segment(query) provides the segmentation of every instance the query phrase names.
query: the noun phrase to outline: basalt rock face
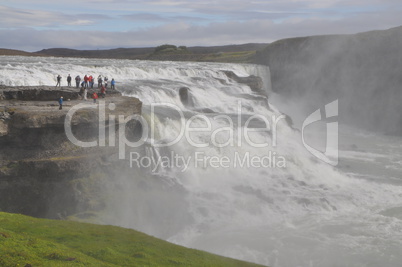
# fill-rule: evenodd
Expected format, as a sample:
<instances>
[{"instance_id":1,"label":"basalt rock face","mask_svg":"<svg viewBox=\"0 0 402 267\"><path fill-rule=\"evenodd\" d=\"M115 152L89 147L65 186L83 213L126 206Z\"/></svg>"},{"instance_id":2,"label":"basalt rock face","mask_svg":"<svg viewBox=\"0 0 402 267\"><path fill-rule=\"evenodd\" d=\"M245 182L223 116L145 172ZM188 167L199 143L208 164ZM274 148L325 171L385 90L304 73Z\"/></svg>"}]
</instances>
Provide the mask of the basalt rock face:
<instances>
[{"instance_id":1,"label":"basalt rock face","mask_svg":"<svg viewBox=\"0 0 402 267\"><path fill-rule=\"evenodd\" d=\"M257 53L256 63L268 65L271 72L272 90L281 95L288 103L301 104L303 113L301 117L305 118L317 109L335 100L339 100L339 122L375 131L401 135L402 131L402 96L401 92L402 84L402 55L401 51L402 43L402 26L388 30L374 31L350 35L334 35L293 38L276 41Z\"/></svg>"},{"instance_id":2,"label":"basalt rock face","mask_svg":"<svg viewBox=\"0 0 402 267\"><path fill-rule=\"evenodd\" d=\"M238 76L232 71L224 71L224 72L228 78L232 79L237 82L240 83L248 85L251 89L252 91L266 96L266 92L262 89L264 88L262 78L257 76L251 75L247 77L242 77Z\"/></svg>"},{"instance_id":3,"label":"basalt rock face","mask_svg":"<svg viewBox=\"0 0 402 267\"><path fill-rule=\"evenodd\" d=\"M81 97L79 94L80 89L73 87L60 87L38 86L24 86L12 87L0 86L0 100L11 100L34 101L55 101L62 96L67 100L68 99L72 100L81 99ZM117 96L121 94L116 90L107 90L107 96ZM99 91L98 88L88 88L88 94Z\"/></svg>"},{"instance_id":4,"label":"basalt rock face","mask_svg":"<svg viewBox=\"0 0 402 267\"><path fill-rule=\"evenodd\" d=\"M57 98L52 101L43 101L53 96L53 92L49 92L46 88L24 88L20 90L13 88L1 88L0 95L8 95L3 92L11 92L19 98L11 100L0 100L0 211L20 213L38 217L58 218L88 210L95 210L102 207L102 201L96 201L89 195L92 189L87 187L95 181L100 181L109 175L113 176L114 169L110 167L111 162L117 153L117 147L109 144L109 129L119 132L119 127L124 127L124 132L127 139L135 139L141 132L140 124L134 119L122 126L117 119L120 114L126 118L132 115L141 115L142 104L138 99L119 96L117 91L113 97L109 96L99 100L97 105L90 101L74 100L70 90L59 89L57 95L63 94L65 99L72 99L64 102L63 109L59 110ZM84 142L97 141L97 145L90 147L83 147L72 142L67 136L67 128L71 128L71 134L78 140ZM100 131L104 132L106 140L105 146L101 146ZM120 164L117 160L115 168ZM105 127L101 127L104 121ZM28 99L29 101L17 99Z\"/></svg>"},{"instance_id":5,"label":"basalt rock face","mask_svg":"<svg viewBox=\"0 0 402 267\"><path fill-rule=\"evenodd\" d=\"M193 105L193 101L191 95L190 89L187 87L181 87L179 90L179 94L181 102L186 106L191 106Z\"/></svg>"}]
</instances>

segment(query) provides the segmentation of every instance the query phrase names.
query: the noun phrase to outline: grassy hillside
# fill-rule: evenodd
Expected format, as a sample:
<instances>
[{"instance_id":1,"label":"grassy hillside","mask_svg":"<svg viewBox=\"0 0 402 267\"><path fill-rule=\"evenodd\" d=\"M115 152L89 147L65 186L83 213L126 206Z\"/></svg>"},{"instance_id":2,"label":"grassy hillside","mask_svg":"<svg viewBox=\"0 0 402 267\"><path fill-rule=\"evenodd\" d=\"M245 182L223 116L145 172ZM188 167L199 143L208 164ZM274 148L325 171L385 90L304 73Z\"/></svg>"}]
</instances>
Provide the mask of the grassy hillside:
<instances>
[{"instance_id":1,"label":"grassy hillside","mask_svg":"<svg viewBox=\"0 0 402 267\"><path fill-rule=\"evenodd\" d=\"M0 266L257 266L257 265L239 261L175 245L155 238L133 230L118 227L97 225L67 221L59 221L33 218L27 216L0 212Z\"/></svg>"},{"instance_id":2,"label":"grassy hillside","mask_svg":"<svg viewBox=\"0 0 402 267\"><path fill-rule=\"evenodd\" d=\"M31 53L19 50L8 49L0 48L0 56L2 55L11 56L9 55L26 56L37 56L40 54Z\"/></svg>"},{"instance_id":3,"label":"grassy hillside","mask_svg":"<svg viewBox=\"0 0 402 267\"><path fill-rule=\"evenodd\" d=\"M261 44L249 43L249 44L217 46L203 47L199 46L193 47L182 47L185 49L159 51L155 52L158 47L136 48L123 48L100 50L81 50L62 48L56 48L46 49L32 53L17 50L7 49L0 49L0 55L44 56L65 57L96 58L119 59L144 60L192 61L213 62L242 63L252 63L256 60L255 57L256 51L260 50L266 47L269 44Z\"/></svg>"}]
</instances>

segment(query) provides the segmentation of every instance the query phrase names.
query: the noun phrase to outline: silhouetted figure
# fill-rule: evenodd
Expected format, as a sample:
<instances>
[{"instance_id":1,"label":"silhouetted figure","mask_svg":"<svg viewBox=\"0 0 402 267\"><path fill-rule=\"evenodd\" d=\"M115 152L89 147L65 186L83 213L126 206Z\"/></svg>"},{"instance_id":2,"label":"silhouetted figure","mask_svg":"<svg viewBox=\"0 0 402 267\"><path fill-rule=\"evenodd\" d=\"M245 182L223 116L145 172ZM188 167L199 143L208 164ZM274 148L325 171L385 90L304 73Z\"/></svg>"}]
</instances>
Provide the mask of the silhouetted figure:
<instances>
[{"instance_id":1,"label":"silhouetted figure","mask_svg":"<svg viewBox=\"0 0 402 267\"><path fill-rule=\"evenodd\" d=\"M89 79L87 75L85 75L84 78L84 84L85 88L88 88L88 81Z\"/></svg>"},{"instance_id":2,"label":"silhouetted figure","mask_svg":"<svg viewBox=\"0 0 402 267\"><path fill-rule=\"evenodd\" d=\"M103 80L100 74L98 77L98 87L99 89L102 85Z\"/></svg>"},{"instance_id":3,"label":"silhouetted figure","mask_svg":"<svg viewBox=\"0 0 402 267\"><path fill-rule=\"evenodd\" d=\"M57 77L57 81L56 88L57 86L61 87L61 78L62 78L59 74Z\"/></svg>"},{"instance_id":4,"label":"silhouetted figure","mask_svg":"<svg viewBox=\"0 0 402 267\"><path fill-rule=\"evenodd\" d=\"M80 88L79 87L81 79L79 75L78 74L75 78L76 84L76 88Z\"/></svg>"},{"instance_id":5,"label":"silhouetted figure","mask_svg":"<svg viewBox=\"0 0 402 267\"><path fill-rule=\"evenodd\" d=\"M67 78L68 87L71 87L71 83L72 77L71 79L70 73Z\"/></svg>"}]
</instances>

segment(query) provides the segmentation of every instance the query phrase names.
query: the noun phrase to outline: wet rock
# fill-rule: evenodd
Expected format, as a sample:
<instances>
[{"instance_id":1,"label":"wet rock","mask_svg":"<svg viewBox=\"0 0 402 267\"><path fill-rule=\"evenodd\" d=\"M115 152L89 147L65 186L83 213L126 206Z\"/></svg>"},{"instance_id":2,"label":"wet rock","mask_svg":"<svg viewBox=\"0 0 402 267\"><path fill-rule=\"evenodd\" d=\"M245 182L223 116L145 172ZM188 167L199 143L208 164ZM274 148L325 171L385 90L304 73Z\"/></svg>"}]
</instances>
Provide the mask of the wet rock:
<instances>
[{"instance_id":1,"label":"wet rock","mask_svg":"<svg viewBox=\"0 0 402 267\"><path fill-rule=\"evenodd\" d=\"M104 166L104 158L108 155L115 155L117 150L113 146L105 147L97 146L89 148L80 147L74 144L67 138L64 124L67 113L74 105L86 103L87 107L77 110L73 116L70 125L74 136L79 140L85 142L99 140L99 127L100 109L90 101L77 100L70 95L72 99L68 101L68 93L77 93L72 89L58 89L53 92L44 87L39 88L23 87L0 87L0 95L14 96L9 100L0 100L0 210L8 212L17 213L40 217L58 218L57 214L64 214L68 215L76 213L78 208L94 207L89 197L84 194L79 194L80 188L74 186L73 180L79 179L87 181L94 172L98 173L100 178L109 169ZM105 130L107 140L110 128L118 132L120 124L117 119L111 121L110 116L116 118L121 115L127 117L141 114L142 102L135 97L112 96L108 94L105 100ZM133 120L125 126L127 139L131 136L131 132L135 133L138 127ZM60 92L64 94L65 101L62 110L58 109L57 100L60 96ZM53 101L43 101L49 98ZM122 161L115 165L126 163ZM114 108L109 108L112 103Z\"/></svg>"},{"instance_id":2,"label":"wet rock","mask_svg":"<svg viewBox=\"0 0 402 267\"><path fill-rule=\"evenodd\" d=\"M79 99L81 98L79 94L80 90L74 87L60 87L44 86L20 86L12 87L0 86L0 100L11 100L34 101L55 101L61 97L59 96L63 96L66 101L68 99L73 100ZM116 90L107 90L107 95L118 96L122 94ZM88 88L88 93L92 92L97 92L98 88Z\"/></svg>"},{"instance_id":3,"label":"wet rock","mask_svg":"<svg viewBox=\"0 0 402 267\"><path fill-rule=\"evenodd\" d=\"M179 93L180 99L183 104L184 105L188 105L189 97L189 88L187 87L182 87L179 89Z\"/></svg>"},{"instance_id":4,"label":"wet rock","mask_svg":"<svg viewBox=\"0 0 402 267\"><path fill-rule=\"evenodd\" d=\"M249 86L253 92L255 92L259 93L263 95L266 95L266 92L262 89L264 89L262 78L257 76L251 75L247 77L240 77L236 75L233 71L224 71L228 78L232 79L237 82L240 83L245 84Z\"/></svg>"}]
</instances>

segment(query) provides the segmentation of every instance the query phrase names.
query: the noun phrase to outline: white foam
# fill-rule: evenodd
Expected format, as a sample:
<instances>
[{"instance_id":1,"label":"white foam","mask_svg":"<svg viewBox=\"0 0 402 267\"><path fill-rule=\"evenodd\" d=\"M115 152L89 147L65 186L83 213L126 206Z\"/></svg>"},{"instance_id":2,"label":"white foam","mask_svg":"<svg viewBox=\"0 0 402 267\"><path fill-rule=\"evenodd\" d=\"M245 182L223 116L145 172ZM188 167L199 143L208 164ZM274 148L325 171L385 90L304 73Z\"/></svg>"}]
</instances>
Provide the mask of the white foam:
<instances>
[{"instance_id":1,"label":"white foam","mask_svg":"<svg viewBox=\"0 0 402 267\"><path fill-rule=\"evenodd\" d=\"M274 266L394 266L402 261L402 256L399 252L402 238L399 218L382 216L380 212L391 207L402 206L402 189L399 185L375 182L348 176L314 158L301 144L300 133L292 129L284 122L277 127L277 145L273 146L273 136L269 133L253 133L254 141L260 143L266 141L271 145L265 148L256 148L246 142L238 130L244 130L244 126L234 125L234 138L243 144L220 148L211 145L203 148L194 148L184 138L170 148L152 148L156 155L167 155L171 152L187 157L194 157L197 152L208 156L227 157L233 161L237 152L241 156L247 154L262 157L270 151L286 159L286 168L264 167L242 167L216 168L192 165L185 173L181 168L160 168L153 176L145 170L134 169L131 177L114 177L113 182L122 184L120 192L111 197L103 222L136 229L176 243L224 255ZM258 114L268 118L281 115L275 107L270 108L262 101L246 96L255 96L251 89L227 78L222 70L230 70L241 76L260 73L270 74L267 68L250 65L146 61L8 57L0 57L0 83L10 85L35 85L40 84L55 85L55 75L79 75L91 74L95 77L101 75L115 78L124 94L139 97L144 103L144 117L149 118L150 104L164 102L174 104L191 115L197 114L198 109L209 108L216 113L206 114L210 119L212 131L228 125L226 121L212 119L217 115L234 115L238 109L238 102L241 101L242 111L246 116ZM181 125L177 114L167 108L156 113L158 123L152 128L155 133L155 141L161 143L174 139L179 134ZM344 157L361 160L384 159L382 154L342 151ZM187 107L181 103L178 91L181 86L188 86L194 101L193 106ZM193 141L197 143L211 143L211 133L193 133ZM229 133L225 132L217 137L222 142L227 139ZM194 127L206 127L201 120L194 122ZM264 81L269 82L269 77L265 77Z\"/></svg>"}]
</instances>

